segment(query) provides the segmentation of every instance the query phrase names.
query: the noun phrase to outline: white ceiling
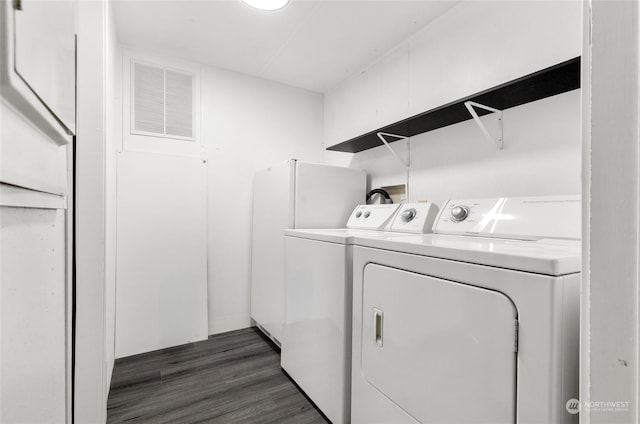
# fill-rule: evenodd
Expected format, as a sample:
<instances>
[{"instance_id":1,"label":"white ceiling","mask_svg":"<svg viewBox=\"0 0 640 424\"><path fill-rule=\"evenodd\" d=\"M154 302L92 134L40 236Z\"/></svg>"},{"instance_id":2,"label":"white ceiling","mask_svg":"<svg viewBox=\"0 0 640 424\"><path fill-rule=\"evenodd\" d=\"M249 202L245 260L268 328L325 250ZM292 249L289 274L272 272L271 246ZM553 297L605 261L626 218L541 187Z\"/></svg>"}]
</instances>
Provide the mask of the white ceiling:
<instances>
[{"instance_id":1,"label":"white ceiling","mask_svg":"<svg viewBox=\"0 0 640 424\"><path fill-rule=\"evenodd\" d=\"M178 58L190 60L271 80L317 92L325 92L352 74L361 70L457 4L459 0L399 0L391 1L369 0L293 0L283 9L273 12L259 11L237 0L166 1L162 0L114 0L113 7L119 41L127 45L148 49Z\"/></svg>"}]
</instances>

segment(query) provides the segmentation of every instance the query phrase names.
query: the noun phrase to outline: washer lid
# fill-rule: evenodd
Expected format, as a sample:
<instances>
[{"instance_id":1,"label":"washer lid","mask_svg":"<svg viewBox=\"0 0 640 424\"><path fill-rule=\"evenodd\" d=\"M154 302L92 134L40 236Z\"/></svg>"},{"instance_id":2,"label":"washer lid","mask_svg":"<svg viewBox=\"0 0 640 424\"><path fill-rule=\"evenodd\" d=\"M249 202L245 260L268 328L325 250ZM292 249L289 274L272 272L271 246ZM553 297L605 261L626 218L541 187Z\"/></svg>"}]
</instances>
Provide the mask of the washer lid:
<instances>
[{"instance_id":1,"label":"washer lid","mask_svg":"<svg viewBox=\"0 0 640 424\"><path fill-rule=\"evenodd\" d=\"M353 229L284 229L284 236L301 238L319 241L351 245L355 244L356 237L361 238L384 238L391 234L395 234L388 231L369 230ZM412 235L410 234L404 233L394 233L400 238Z\"/></svg>"},{"instance_id":2,"label":"washer lid","mask_svg":"<svg viewBox=\"0 0 640 424\"><path fill-rule=\"evenodd\" d=\"M354 244L361 246L439 258L522 271L556 276L580 272L581 268L581 244L579 240L542 239L533 241L529 240L517 240L464 236L433 234L400 236L390 233L385 234L375 238L355 236Z\"/></svg>"},{"instance_id":3,"label":"washer lid","mask_svg":"<svg viewBox=\"0 0 640 424\"><path fill-rule=\"evenodd\" d=\"M351 245L354 244L355 235L364 236L368 233L378 233L377 231L371 230L338 229L337 229L284 229L284 235L290 237L302 238L319 241Z\"/></svg>"}]
</instances>

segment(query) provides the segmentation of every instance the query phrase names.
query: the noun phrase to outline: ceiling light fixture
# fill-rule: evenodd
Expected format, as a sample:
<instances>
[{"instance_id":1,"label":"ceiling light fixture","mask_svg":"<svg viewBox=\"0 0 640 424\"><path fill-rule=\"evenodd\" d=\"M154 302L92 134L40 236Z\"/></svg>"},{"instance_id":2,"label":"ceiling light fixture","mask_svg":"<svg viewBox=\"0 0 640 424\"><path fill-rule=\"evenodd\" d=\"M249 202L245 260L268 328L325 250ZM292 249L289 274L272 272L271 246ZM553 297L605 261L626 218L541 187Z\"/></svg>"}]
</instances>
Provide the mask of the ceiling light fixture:
<instances>
[{"instance_id":1,"label":"ceiling light fixture","mask_svg":"<svg viewBox=\"0 0 640 424\"><path fill-rule=\"evenodd\" d=\"M289 3L289 0L241 0L245 3L253 7L258 9L271 11L281 9Z\"/></svg>"}]
</instances>

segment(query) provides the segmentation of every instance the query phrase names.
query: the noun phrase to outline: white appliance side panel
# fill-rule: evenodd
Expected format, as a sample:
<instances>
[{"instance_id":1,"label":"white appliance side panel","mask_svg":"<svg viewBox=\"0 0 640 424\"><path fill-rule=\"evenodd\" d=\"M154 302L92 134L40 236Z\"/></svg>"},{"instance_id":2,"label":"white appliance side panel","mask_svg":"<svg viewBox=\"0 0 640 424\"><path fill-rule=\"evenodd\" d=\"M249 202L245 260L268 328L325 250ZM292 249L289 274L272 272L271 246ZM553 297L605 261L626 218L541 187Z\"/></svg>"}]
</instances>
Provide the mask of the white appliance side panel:
<instances>
[{"instance_id":1,"label":"white appliance side panel","mask_svg":"<svg viewBox=\"0 0 640 424\"><path fill-rule=\"evenodd\" d=\"M201 158L126 152L118 156L117 230L116 357L122 357L204 339L208 337L207 293L207 166Z\"/></svg>"},{"instance_id":2,"label":"white appliance side panel","mask_svg":"<svg viewBox=\"0 0 640 424\"><path fill-rule=\"evenodd\" d=\"M333 424L345 424L350 422L350 401L351 357L351 306L352 288L350 246L285 236L286 276L286 321L282 343L281 365Z\"/></svg>"},{"instance_id":3,"label":"white appliance side panel","mask_svg":"<svg viewBox=\"0 0 640 424\"><path fill-rule=\"evenodd\" d=\"M65 210L0 207L1 317L1 357L0 423L66 423L66 343L65 324L66 320L65 219Z\"/></svg>"},{"instance_id":4,"label":"white appliance side panel","mask_svg":"<svg viewBox=\"0 0 640 424\"><path fill-rule=\"evenodd\" d=\"M296 161L289 161L257 172L254 177L253 200L252 265L251 290L251 317L277 340L282 341L282 327L284 323L285 301L284 252L283 233L284 229L292 228L293 222L293 204L292 195L294 174L292 169Z\"/></svg>"},{"instance_id":5,"label":"white appliance side panel","mask_svg":"<svg viewBox=\"0 0 640 424\"><path fill-rule=\"evenodd\" d=\"M298 162L296 168L295 205L295 228L344 228L351 213L357 205L365 203L366 191L366 175L364 171L352 168L336 167L312 163Z\"/></svg>"},{"instance_id":6,"label":"white appliance side panel","mask_svg":"<svg viewBox=\"0 0 640 424\"><path fill-rule=\"evenodd\" d=\"M514 345L516 310L510 299L501 293L370 263L365 267L362 318L362 372L365 379L400 408L421 423L469 423L515 423L516 361Z\"/></svg>"}]
</instances>

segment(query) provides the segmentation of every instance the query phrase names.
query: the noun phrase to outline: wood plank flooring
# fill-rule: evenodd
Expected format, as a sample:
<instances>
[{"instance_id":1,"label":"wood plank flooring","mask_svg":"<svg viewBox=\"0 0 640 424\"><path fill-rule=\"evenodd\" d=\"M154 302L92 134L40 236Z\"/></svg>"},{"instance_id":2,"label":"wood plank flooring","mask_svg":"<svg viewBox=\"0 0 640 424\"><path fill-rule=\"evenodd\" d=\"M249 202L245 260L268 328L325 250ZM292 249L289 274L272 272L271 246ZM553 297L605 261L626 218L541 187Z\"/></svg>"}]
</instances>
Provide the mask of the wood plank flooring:
<instances>
[{"instance_id":1,"label":"wood plank flooring","mask_svg":"<svg viewBox=\"0 0 640 424\"><path fill-rule=\"evenodd\" d=\"M212 336L208 340L120 359L115 364L108 402L108 423L240 423L324 424L328 422L316 409L280 368L280 357L278 349L255 328L250 328Z\"/></svg>"}]
</instances>

